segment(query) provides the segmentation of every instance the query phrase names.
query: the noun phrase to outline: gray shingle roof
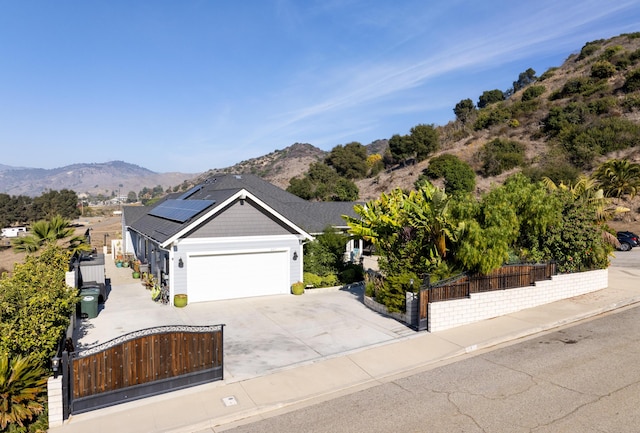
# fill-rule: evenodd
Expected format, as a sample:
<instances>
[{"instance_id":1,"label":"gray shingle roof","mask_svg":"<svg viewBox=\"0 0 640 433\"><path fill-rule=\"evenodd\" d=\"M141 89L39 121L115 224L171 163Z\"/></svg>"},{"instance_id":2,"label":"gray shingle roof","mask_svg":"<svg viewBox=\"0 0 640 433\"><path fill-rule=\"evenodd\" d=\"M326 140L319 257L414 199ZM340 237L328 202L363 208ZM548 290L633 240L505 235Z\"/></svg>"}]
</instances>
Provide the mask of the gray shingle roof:
<instances>
[{"instance_id":1,"label":"gray shingle roof","mask_svg":"<svg viewBox=\"0 0 640 433\"><path fill-rule=\"evenodd\" d=\"M130 206L124 207L124 215L125 225L144 235L162 243L190 225L200 216L209 212L226 200L243 189L252 194L282 216L307 232L311 234L322 232L327 226L342 227L346 225L342 217L343 213L355 217L353 209L354 202L309 202L275 186L256 176L247 174L239 175L227 174L213 177L209 179L204 183L186 193L171 194L151 207ZM179 199L191 200L213 200L213 204L182 223L147 214L151 209L167 199Z\"/></svg>"}]
</instances>

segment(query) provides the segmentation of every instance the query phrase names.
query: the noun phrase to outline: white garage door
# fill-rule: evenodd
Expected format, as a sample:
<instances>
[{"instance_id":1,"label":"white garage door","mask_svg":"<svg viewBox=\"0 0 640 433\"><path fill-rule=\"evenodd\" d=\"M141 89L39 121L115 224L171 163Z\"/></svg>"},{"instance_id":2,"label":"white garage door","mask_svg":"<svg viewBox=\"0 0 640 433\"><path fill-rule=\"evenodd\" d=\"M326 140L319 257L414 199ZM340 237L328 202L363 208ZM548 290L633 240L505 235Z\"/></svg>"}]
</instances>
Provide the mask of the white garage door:
<instances>
[{"instance_id":1,"label":"white garage door","mask_svg":"<svg viewBox=\"0 0 640 433\"><path fill-rule=\"evenodd\" d=\"M189 256L187 264L188 301L195 302L289 293L290 289L289 282L288 251L270 251L250 253Z\"/></svg>"}]
</instances>

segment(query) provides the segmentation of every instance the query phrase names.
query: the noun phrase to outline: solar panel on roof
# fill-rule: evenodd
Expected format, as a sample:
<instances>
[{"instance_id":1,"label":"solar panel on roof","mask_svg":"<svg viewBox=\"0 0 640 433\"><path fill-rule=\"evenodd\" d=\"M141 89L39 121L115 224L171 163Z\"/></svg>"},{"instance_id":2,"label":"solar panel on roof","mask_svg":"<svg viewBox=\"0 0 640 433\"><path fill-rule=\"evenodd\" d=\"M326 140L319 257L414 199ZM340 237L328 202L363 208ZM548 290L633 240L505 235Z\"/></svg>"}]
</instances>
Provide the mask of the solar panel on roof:
<instances>
[{"instance_id":1,"label":"solar panel on roof","mask_svg":"<svg viewBox=\"0 0 640 433\"><path fill-rule=\"evenodd\" d=\"M177 198L179 200L185 200L189 197L197 192L204 187L202 186L204 185L196 185Z\"/></svg>"},{"instance_id":2,"label":"solar panel on roof","mask_svg":"<svg viewBox=\"0 0 640 433\"><path fill-rule=\"evenodd\" d=\"M215 200L187 200L169 199L160 204L147 213L154 216L181 223L185 222L205 209L215 203Z\"/></svg>"}]
</instances>

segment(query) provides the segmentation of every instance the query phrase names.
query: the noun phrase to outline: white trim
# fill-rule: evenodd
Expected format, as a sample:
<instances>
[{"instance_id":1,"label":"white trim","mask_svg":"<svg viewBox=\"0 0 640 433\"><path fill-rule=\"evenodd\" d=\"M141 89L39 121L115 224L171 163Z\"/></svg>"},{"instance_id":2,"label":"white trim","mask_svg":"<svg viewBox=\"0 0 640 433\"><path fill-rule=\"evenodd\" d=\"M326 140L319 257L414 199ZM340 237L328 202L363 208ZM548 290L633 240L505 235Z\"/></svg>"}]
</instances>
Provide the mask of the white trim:
<instances>
[{"instance_id":1,"label":"white trim","mask_svg":"<svg viewBox=\"0 0 640 433\"><path fill-rule=\"evenodd\" d=\"M226 251L215 250L209 251L187 252L187 258L196 257L207 256L232 255L255 254L261 253L282 252L287 252L290 257L291 253L291 249L286 247L282 247L278 248L241 249Z\"/></svg>"},{"instance_id":2,"label":"white trim","mask_svg":"<svg viewBox=\"0 0 640 433\"><path fill-rule=\"evenodd\" d=\"M173 245L179 246L182 245L220 244L230 243L231 244L235 244L251 242L264 242L269 241L273 242L278 241L283 241L300 240L298 236L291 234L292 235L260 236L252 236L220 237L196 238L185 238L177 240Z\"/></svg>"},{"instance_id":3,"label":"white trim","mask_svg":"<svg viewBox=\"0 0 640 433\"><path fill-rule=\"evenodd\" d=\"M190 231L194 229L216 214L222 211L226 206L243 197L245 199L249 198L254 202L272 215L308 240L313 240L312 236L274 210L245 189L241 189L229 198L216 206L211 210L172 236L159 245L164 248L167 247Z\"/></svg>"}]
</instances>

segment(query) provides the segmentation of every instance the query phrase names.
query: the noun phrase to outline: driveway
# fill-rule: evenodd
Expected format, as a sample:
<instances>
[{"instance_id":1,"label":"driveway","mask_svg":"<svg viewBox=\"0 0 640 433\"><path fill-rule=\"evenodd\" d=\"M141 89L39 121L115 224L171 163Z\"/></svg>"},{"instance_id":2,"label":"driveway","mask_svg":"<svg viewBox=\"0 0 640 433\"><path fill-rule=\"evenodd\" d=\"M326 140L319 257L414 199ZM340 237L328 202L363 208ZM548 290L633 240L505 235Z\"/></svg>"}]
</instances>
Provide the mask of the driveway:
<instances>
[{"instance_id":1,"label":"driveway","mask_svg":"<svg viewBox=\"0 0 640 433\"><path fill-rule=\"evenodd\" d=\"M108 298L96 318L82 320L79 331L78 350L86 348L137 330L163 325L205 325L224 324L225 381L230 382L263 375L268 372L341 354L415 335L415 331L399 322L369 310L362 302L363 288L359 285L344 289L310 289L303 296L283 295L189 304L184 308L177 308L153 302L149 291L144 288L139 281L132 278L130 269L116 268L111 259L106 257L106 274L112 285Z\"/></svg>"}]
</instances>

